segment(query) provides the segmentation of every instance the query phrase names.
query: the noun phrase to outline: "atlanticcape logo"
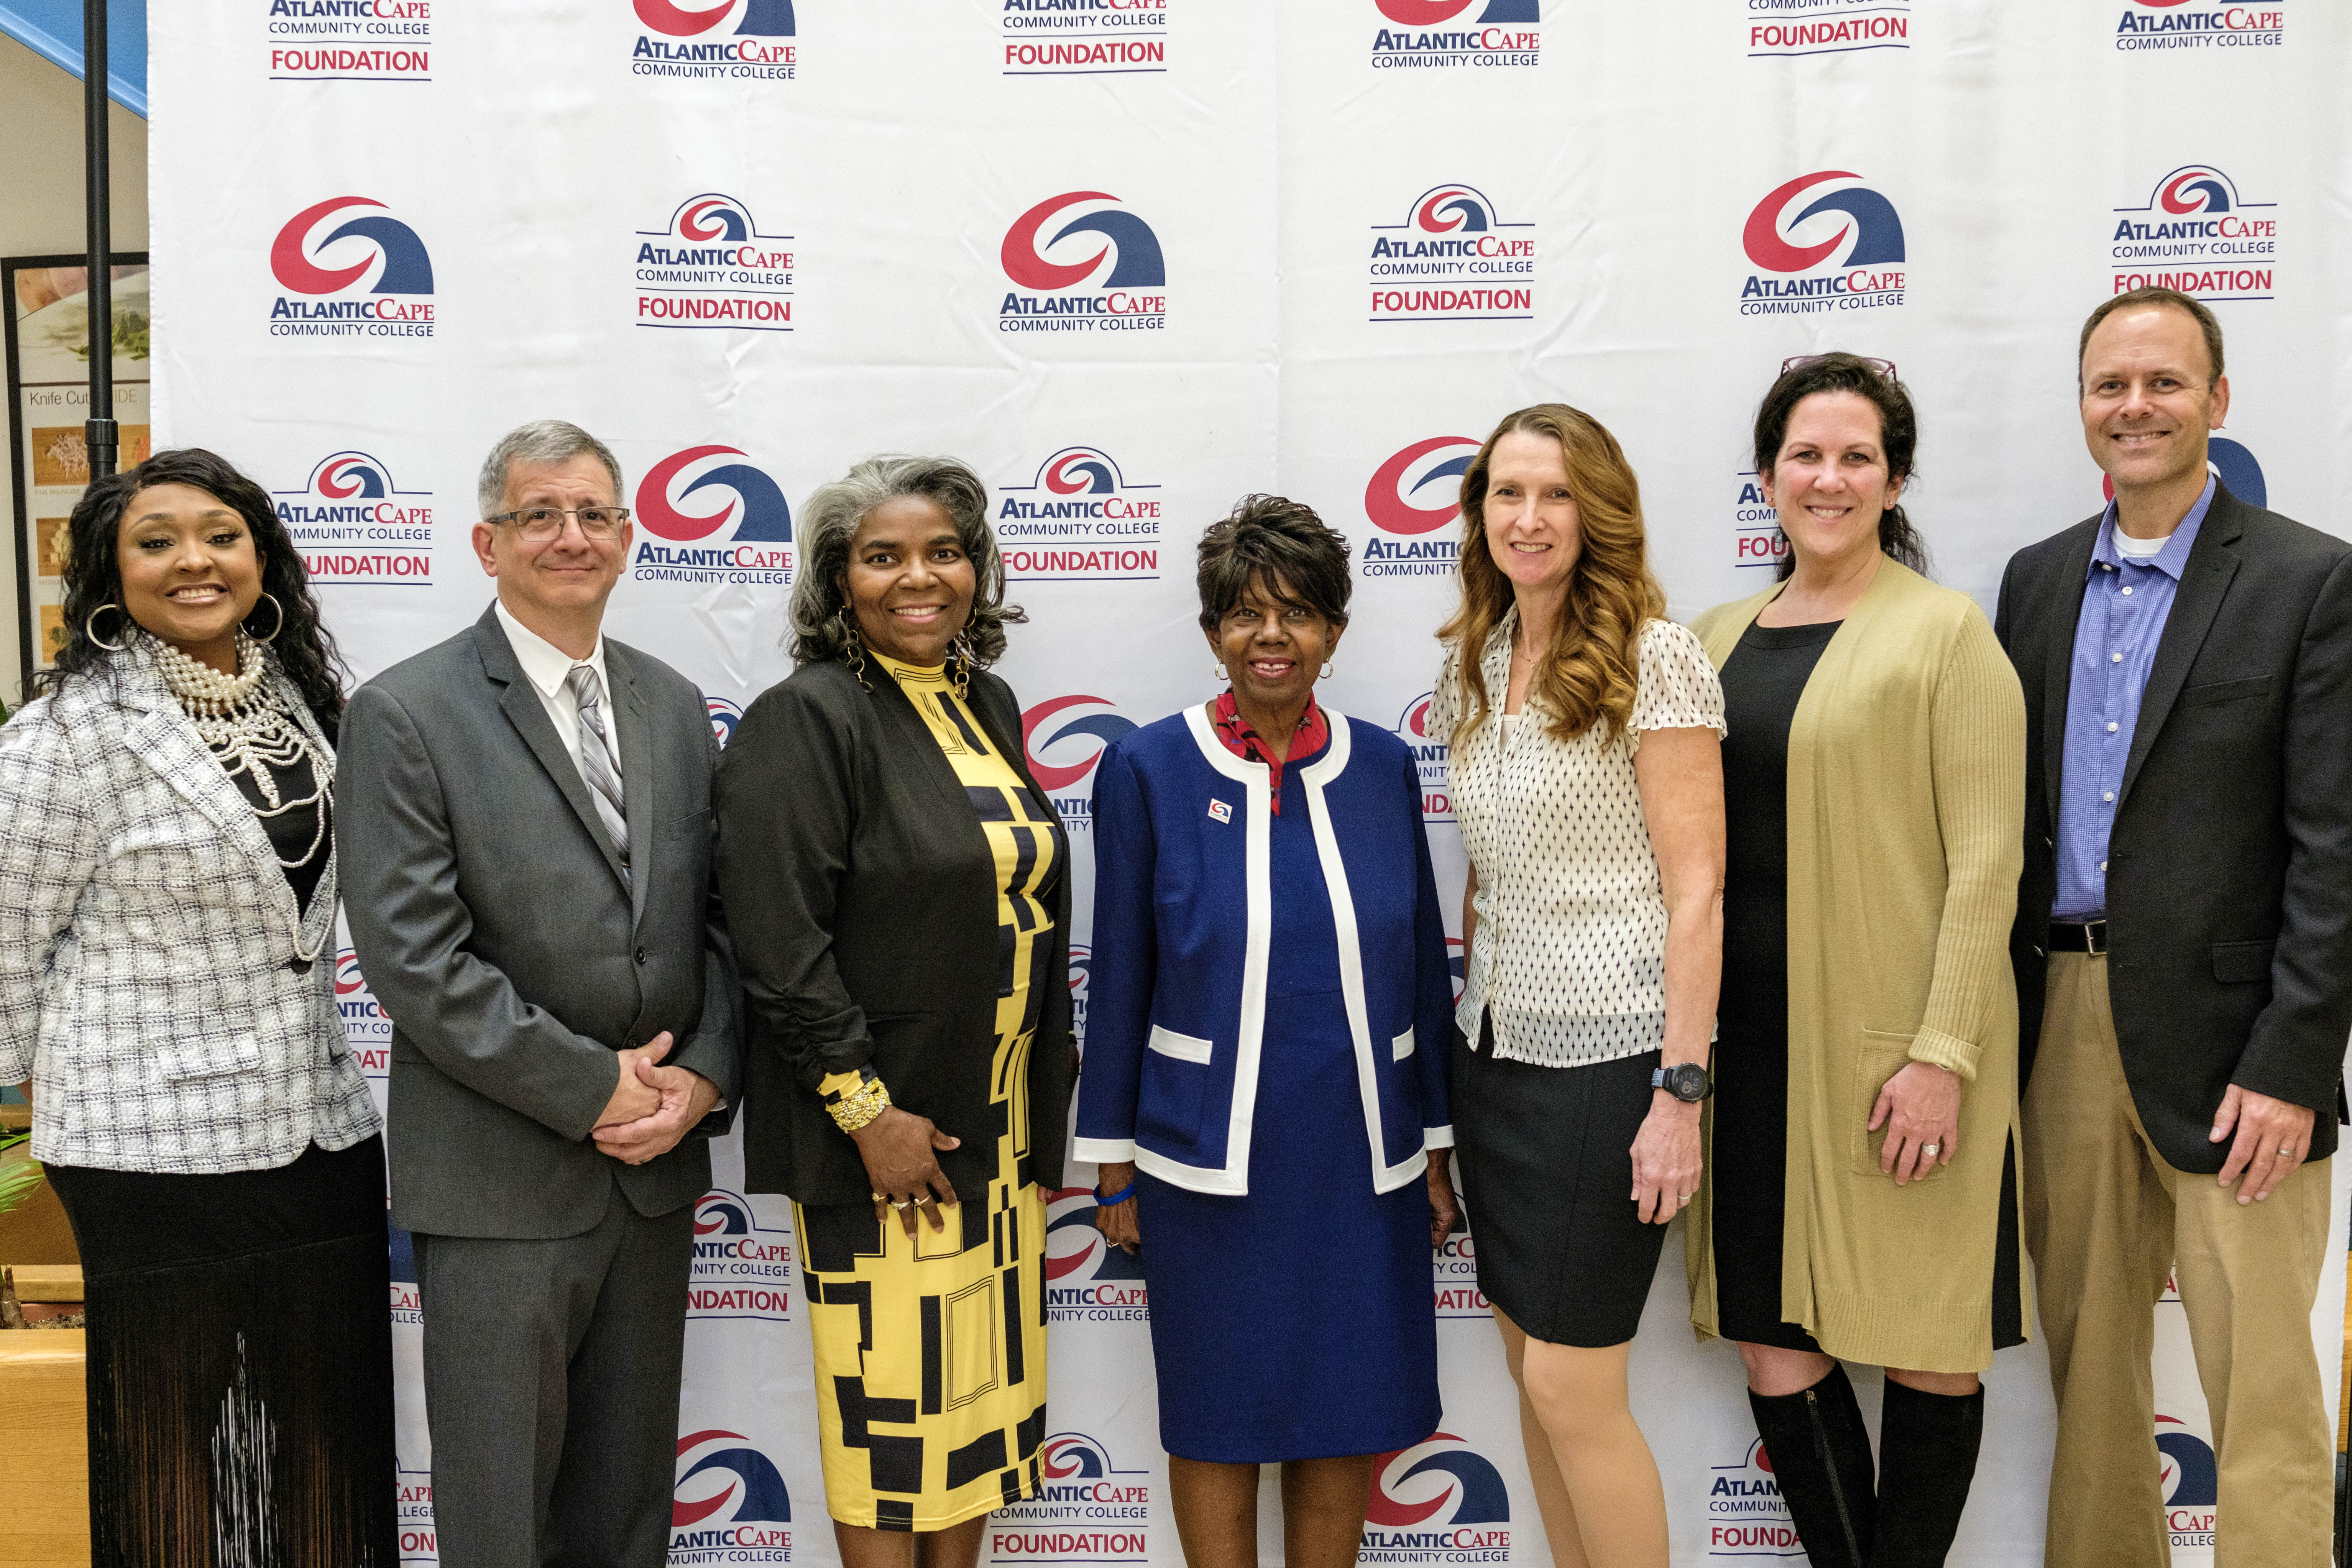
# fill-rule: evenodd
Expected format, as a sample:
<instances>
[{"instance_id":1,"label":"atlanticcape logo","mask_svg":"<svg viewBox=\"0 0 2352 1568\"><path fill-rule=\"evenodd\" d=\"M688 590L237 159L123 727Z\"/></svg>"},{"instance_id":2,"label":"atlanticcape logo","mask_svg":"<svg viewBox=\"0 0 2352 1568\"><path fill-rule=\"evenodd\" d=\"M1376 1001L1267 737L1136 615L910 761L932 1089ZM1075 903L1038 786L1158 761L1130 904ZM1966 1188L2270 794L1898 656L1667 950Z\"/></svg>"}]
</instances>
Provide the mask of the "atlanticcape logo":
<instances>
[{"instance_id":1,"label":"atlanticcape logo","mask_svg":"<svg viewBox=\"0 0 2352 1568\"><path fill-rule=\"evenodd\" d=\"M1152 1500L1149 1470L1117 1467L1102 1442L1087 1434L1061 1433L1049 1436L1038 1449L1038 1485L1033 1499L1010 1504L992 1514L986 1538L986 1562L995 1564L1143 1562L1149 1557L1147 1525Z\"/></svg>"},{"instance_id":2,"label":"atlanticcape logo","mask_svg":"<svg viewBox=\"0 0 2352 1568\"><path fill-rule=\"evenodd\" d=\"M1449 738L1433 731L1430 711L1434 692L1425 692L1407 704L1394 731L1412 752L1422 792L1423 814L1425 821L1454 821L1454 817L1448 793Z\"/></svg>"},{"instance_id":3,"label":"atlanticcape logo","mask_svg":"<svg viewBox=\"0 0 2352 1568\"><path fill-rule=\"evenodd\" d=\"M742 717L742 710L733 702L719 698L706 698L706 708L715 740L722 751L731 739Z\"/></svg>"},{"instance_id":4,"label":"atlanticcape logo","mask_svg":"<svg viewBox=\"0 0 2352 1568\"><path fill-rule=\"evenodd\" d=\"M1392 454L1378 467L1367 485L1363 504L1367 517L1381 533L1367 541L1360 568L1365 577L1445 575L1454 572L1460 545L1455 536L1430 537L1460 517L1460 482L1482 444L1470 437L1437 437L1417 441Z\"/></svg>"},{"instance_id":5,"label":"atlanticcape logo","mask_svg":"<svg viewBox=\"0 0 2352 1568\"><path fill-rule=\"evenodd\" d=\"M2122 12L2114 35L2117 51L2137 52L2221 47L2275 47L2283 45L2286 6L2279 0L2264 5L2200 5L2182 10L2186 0L2135 0L2135 5Z\"/></svg>"},{"instance_id":6,"label":"atlanticcape logo","mask_svg":"<svg viewBox=\"0 0 2352 1568\"><path fill-rule=\"evenodd\" d=\"M675 5L669 0L633 0L635 16L642 28L632 49L632 74L709 80L725 79L792 80L796 76L797 54L796 29L793 0L729 0L706 7Z\"/></svg>"},{"instance_id":7,"label":"atlanticcape logo","mask_svg":"<svg viewBox=\"0 0 2352 1568\"><path fill-rule=\"evenodd\" d=\"M1001 486L997 525L1007 581L1102 581L1147 580L1157 576L1161 505L1158 485L1126 480L1116 459L1101 449L1070 446L1052 454L1039 465L1030 484Z\"/></svg>"},{"instance_id":8,"label":"atlanticcape logo","mask_svg":"<svg viewBox=\"0 0 2352 1568\"><path fill-rule=\"evenodd\" d=\"M669 1560L700 1563L789 1563L792 1556L791 1506L788 1489L775 1464L740 1433L712 1427L679 1436L676 1452L682 1469L674 1485Z\"/></svg>"},{"instance_id":9,"label":"atlanticcape logo","mask_svg":"<svg viewBox=\"0 0 2352 1568\"><path fill-rule=\"evenodd\" d=\"M434 500L432 493L397 488L385 463L367 453L347 449L320 460L301 490L275 492L273 508L294 544L300 550L309 577L319 584L423 585L430 583Z\"/></svg>"},{"instance_id":10,"label":"atlanticcape logo","mask_svg":"<svg viewBox=\"0 0 2352 1568\"><path fill-rule=\"evenodd\" d=\"M2271 300L2281 235L2277 203L2244 201L2229 175L2209 165L2191 164L2162 176L2144 205L2114 209L2117 219L2111 237L2111 293L2119 294L2142 287L2160 286L2211 301Z\"/></svg>"},{"instance_id":11,"label":"atlanticcape logo","mask_svg":"<svg viewBox=\"0 0 2352 1568\"><path fill-rule=\"evenodd\" d=\"M726 1319L782 1322L789 1320L793 1253L790 1232L761 1225L753 1200L742 1194L715 1188L696 1202L692 1264L688 1303L689 1320Z\"/></svg>"},{"instance_id":12,"label":"atlanticcape logo","mask_svg":"<svg viewBox=\"0 0 2352 1568\"><path fill-rule=\"evenodd\" d=\"M1382 19L1399 26L1378 27L1371 42L1370 63L1374 68L1531 68L1540 63L1540 0L1374 0Z\"/></svg>"},{"instance_id":13,"label":"atlanticcape logo","mask_svg":"<svg viewBox=\"0 0 2352 1568\"><path fill-rule=\"evenodd\" d=\"M793 331L793 256L790 236L760 234L746 205L730 196L708 192L681 203L661 230L637 231L634 251L635 321L638 326L674 329L740 329L775 331Z\"/></svg>"},{"instance_id":14,"label":"atlanticcape logo","mask_svg":"<svg viewBox=\"0 0 2352 1568\"><path fill-rule=\"evenodd\" d=\"M2159 1483L2163 1493L2166 1526L2175 1551L2190 1547L2210 1549L2214 1545L2218 1510L2218 1463L2211 1445L2179 1419L2158 1414L2155 1419L2155 1441L2160 1456Z\"/></svg>"},{"instance_id":15,"label":"atlanticcape logo","mask_svg":"<svg viewBox=\"0 0 2352 1568\"><path fill-rule=\"evenodd\" d=\"M1501 221L1492 202L1474 186L1449 183L1423 192L1411 202L1402 223L1373 226L1369 267L1370 321L1531 320L1532 278L1537 248L1531 223Z\"/></svg>"},{"instance_id":16,"label":"atlanticcape logo","mask_svg":"<svg viewBox=\"0 0 2352 1568\"><path fill-rule=\"evenodd\" d=\"M1742 316L1801 315L1904 304L1906 247L1902 223L1892 203L1879 192L1852 183L1862 177L1846 171L1826 170L1797 177L1771 191L1750 213L1741 235L1747 258L1761 271L1748 275L1741 291Z\"/></svg>"},{"instance_id":17,"label":"atlanticcape logo","mask_svg":"<svg viewBox=\"0 0 2352 1568\"><path fill-rule=\"evenodd\" d=\"M321 201L291 216L277 234L270 249L270 272L281 289L269 311L269 334L278 337L433 337L435 278L426 247L413 228L391 216L382 201L350 195Z\"/></svg>"},{"instance_id":18,"label":"atlanticcape logo","mask_svg":"<svg viewBox=\"0 0 2352 1568\"><path fill-rule=\"evenodd\" d=\"M1447 1564L1507 1561L1510 1542L1508 1495L1498 1469L1457 1436L1440 1431L1420 1444L1376 1458L1360 1562L1371 1563Z\"/></svg>"},{"instance_id":19,"label":"atlanticcape logo","mask_svg":"<svg viewBox=\"0 0 2352 1568\"><path fill-rule=\"evenodd\" d=\"M1023 716L1023 745L1033 777L1048 795L1069 832L1087 832L1092 828L1092 792L1075 793L1097 764L1103 748L1139 728L1133 721L1111 710L1109 700L1086 695L1069 695L1048 700L1027 710ZM1098 710L1073 715L1072 709ZM1096 742L1091 749L1081 749L1088 739Z\"/></svg>"},{"instance_id":20,"label":"atlanticcape logo","mask_svg":"<svg viewBox=\"0 0 2352 1568\"><path fill-rule=\"evenodd\" d=\"M1707 1521L1706 1560L1748 1563L1759 1559L1787 1559L1801 1556L1803 1551L1768 1452L1760 1439L1749 1437L1738 1463L1714 1465L1707 1472L1706 1511Z\"/></svg>"},{"instance_id":21,"label":"atlanticcape logo","mask_svg":"<svg viewBox=\"0 0 2352 1568\"><path fill-rule=\"evenodd\" d=\"M1160 242L1150 226L1113 195L1098 191L1074 191L1050 197L1027 210L1008 228L999 250L1003 270L1017 289L1003 295L997 325L1002 331L1064 331L1159 330L1167 320L1166 269Z\"/></svg>"},{"instance_id":22,"label":"atlanticcape logo","mask_svg":"<svg viewBox=\"0 0 2352 1568\"><path fill-rule=\"evenodd\" d=\"M737 448L718 445L692 447L663 458L647 472L635 492L635 519L640 530L632 562L633 576L641 581L761 583L788 586L793 577L792 520L788 503L774 480Z\"/></svg>"}]
</instances>

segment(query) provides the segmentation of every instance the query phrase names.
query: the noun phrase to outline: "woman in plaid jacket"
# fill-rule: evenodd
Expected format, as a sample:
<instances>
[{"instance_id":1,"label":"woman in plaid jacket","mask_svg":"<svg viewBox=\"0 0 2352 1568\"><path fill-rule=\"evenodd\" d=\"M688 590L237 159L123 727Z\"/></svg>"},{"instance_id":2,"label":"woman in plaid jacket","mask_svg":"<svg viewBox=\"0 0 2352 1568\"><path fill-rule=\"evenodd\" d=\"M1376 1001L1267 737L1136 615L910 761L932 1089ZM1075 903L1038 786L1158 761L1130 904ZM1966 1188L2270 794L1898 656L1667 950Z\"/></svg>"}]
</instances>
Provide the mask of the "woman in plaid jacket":
<instances>
[{"instance_id":1,"label":"woman in plaid jacket","mask_svg":"<svg viewBox=\"0 0 2352 1568\"><path fill-rule=\"evenodd\" d=\"M89 1317L93 1559L98 1565L191 1561L393 1562L395 1528L383 1168L379 1119L334 1007L333 728L342 705L334 657L296 551L260 489L215 455L170 450L90 486L72 515L64 605L69 637L37 698L0 731L0 1082L20 1084L34 1105L33 1146L72 1219L84 1268Z\"/></svg>"}]
</instances>

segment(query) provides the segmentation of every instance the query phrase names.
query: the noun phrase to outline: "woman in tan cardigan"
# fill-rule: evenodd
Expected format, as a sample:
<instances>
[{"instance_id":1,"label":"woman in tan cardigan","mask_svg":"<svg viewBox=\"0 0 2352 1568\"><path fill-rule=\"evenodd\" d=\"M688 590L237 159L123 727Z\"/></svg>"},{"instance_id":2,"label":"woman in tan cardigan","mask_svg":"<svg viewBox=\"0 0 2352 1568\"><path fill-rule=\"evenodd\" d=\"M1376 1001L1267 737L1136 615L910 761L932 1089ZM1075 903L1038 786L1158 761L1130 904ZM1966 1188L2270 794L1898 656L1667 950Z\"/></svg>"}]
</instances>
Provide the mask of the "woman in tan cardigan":
<instances>
[{"instance_id":1,"label":"woman in tan cardigan","mask_svg":"<svg viewBox=\"0 0 2352 1568\"><path fill-rule=\"evenodd\" d=\"M1726 690L1728 851L1717 1081L1703 1190L1687 1245L1695 1324L1739 1343L1757 1421L1799 1533L1816 1568L1906 1568L1944 1563L1968 1496L1982 1426L1981 1373L1997 1347L2024 1337L2015 1171L2017 1014L2006 946L2020 872L2025 718L2019 682L1979 608L1922 574L1925 551L1896 502L1912 469L1916 418L1891 365L1835 353L1787 364L1758 413L1755 458L1790 548L1780 584L1695 622ZM1840 1359L1887 1368L1878 1473L1854 1396Z\"/></svg>"}]
</instances>

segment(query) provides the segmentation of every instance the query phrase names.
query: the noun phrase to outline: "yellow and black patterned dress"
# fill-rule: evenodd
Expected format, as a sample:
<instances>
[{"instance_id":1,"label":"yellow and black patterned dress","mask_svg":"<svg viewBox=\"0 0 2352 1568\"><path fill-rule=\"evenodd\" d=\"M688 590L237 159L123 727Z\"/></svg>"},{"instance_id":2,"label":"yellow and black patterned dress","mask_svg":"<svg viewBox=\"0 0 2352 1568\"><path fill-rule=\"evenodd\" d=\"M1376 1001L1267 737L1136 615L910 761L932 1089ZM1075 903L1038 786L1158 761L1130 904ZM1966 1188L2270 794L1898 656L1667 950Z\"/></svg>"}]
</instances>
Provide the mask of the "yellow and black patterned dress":
<instances>
[{"instance_id":1,"label":"yellow and black patterned dress","mask_svg":"<svg viewBox=\"0 0 2352 1568\"><path fill-rule=\"evenodd\" d=\"M944 1232L919 1221L911 1243L895 1214L878 1227L879 1251L856 1255L852 1273L806 1271L825 1488L829 1515L846 1525L903 1531L935 1531L1034 1494L1047 1390L1043 1269L1046 1217L1045 1195L1020 1173L1031 1129L1025 1086L1036 1011L1030 994L1053 924L1045 894L1066 855L1060 824L1033 797L941 669L924 671L873 655L924 719L971 800L992 849L997 873L1000 963L991 1100L1005 1109L983 1222L971 1200L943 1210ZM838 1074L820 1086L828 1096L858 1087L857 1074ZM811 1258L809 1216L795 1205L803 1260Z\"/></svg>"}]
</instances>

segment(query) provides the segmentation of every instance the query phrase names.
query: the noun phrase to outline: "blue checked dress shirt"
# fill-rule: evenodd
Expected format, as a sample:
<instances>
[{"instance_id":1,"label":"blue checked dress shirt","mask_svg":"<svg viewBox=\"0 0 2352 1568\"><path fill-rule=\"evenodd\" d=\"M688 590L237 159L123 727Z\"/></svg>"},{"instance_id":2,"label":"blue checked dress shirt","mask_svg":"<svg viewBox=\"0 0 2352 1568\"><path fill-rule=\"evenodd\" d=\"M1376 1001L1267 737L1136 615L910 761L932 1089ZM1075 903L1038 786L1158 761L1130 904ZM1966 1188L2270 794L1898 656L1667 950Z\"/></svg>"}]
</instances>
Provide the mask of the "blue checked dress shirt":
<instances>
[{"instance_id":1,"label":"blue checked dress shirt","mask_svg":"<svg viewBox=\"0 0 2352 1568\"><path fill-rule=\"evenodd\" d=\"M2105 912L2105 870L2116 803L2152 664L2190 551L2216 491L2210 477L2202 493L2157 555L2145 561L2127 558L2115 548L2117 506L2111 500L2100 522L2073 648L2055 843L2057 885L2051 915L2059 920L2099 920Z\"/></svg>"}]
</instances>

